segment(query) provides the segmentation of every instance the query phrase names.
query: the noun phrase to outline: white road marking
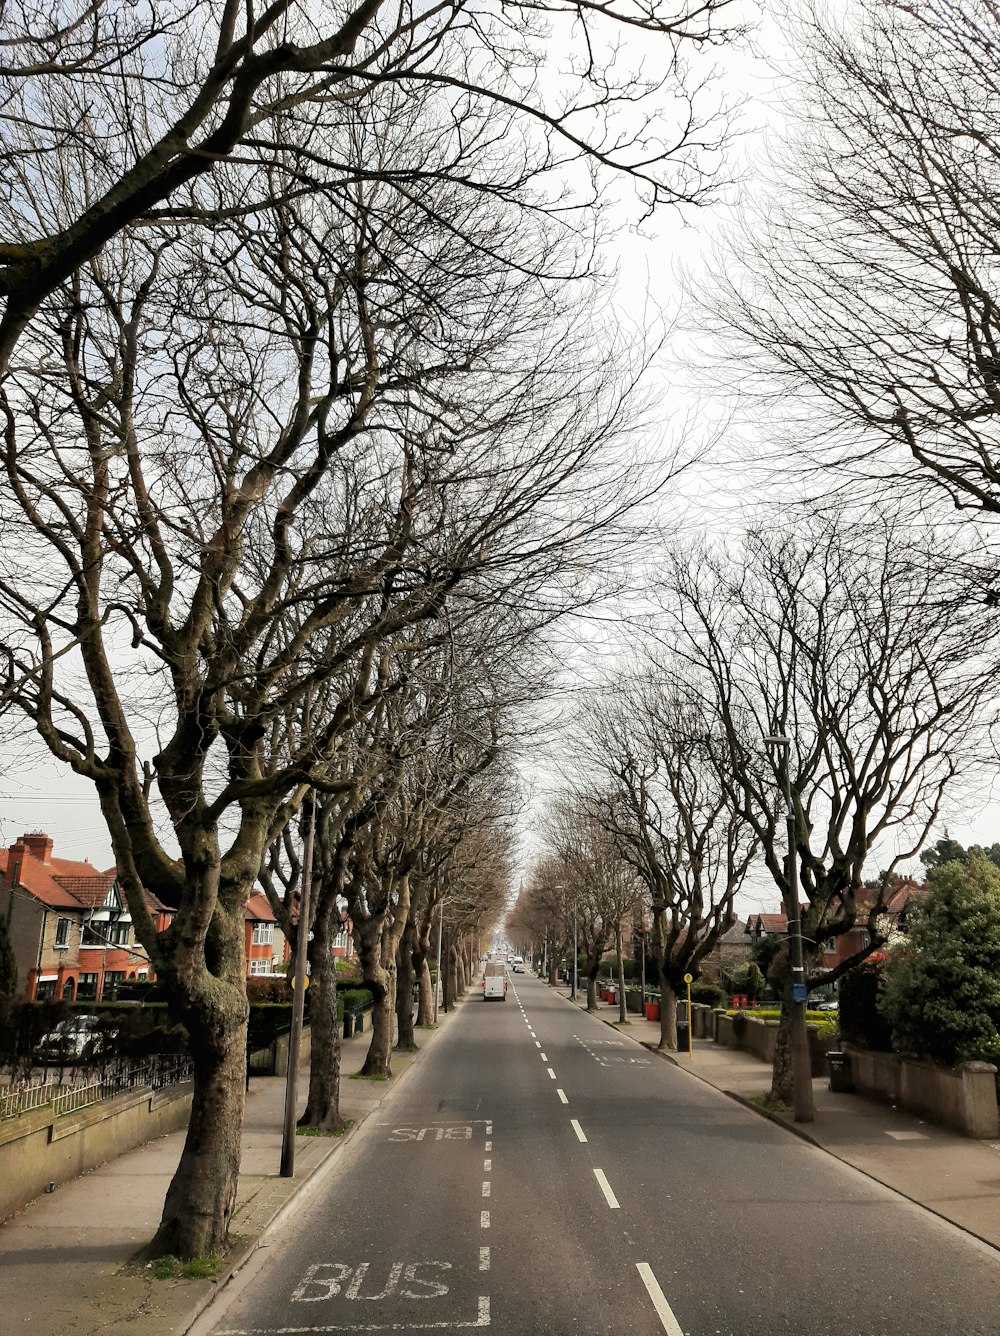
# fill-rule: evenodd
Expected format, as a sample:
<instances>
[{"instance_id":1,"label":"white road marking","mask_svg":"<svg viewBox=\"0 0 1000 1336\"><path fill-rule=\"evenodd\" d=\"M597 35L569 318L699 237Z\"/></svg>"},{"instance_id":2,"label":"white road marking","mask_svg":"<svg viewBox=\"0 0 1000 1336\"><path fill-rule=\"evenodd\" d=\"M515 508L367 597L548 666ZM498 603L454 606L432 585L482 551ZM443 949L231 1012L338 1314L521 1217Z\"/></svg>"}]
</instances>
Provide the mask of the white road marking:
<instances>
[{"instance_id":1,"label":"white road marking","mask_svg":"<svg viewBox=\"0 0 1000 1336\"><path fill-rule=\"evenodd\" d=\"M540 1041L537 1041L537 1038L535 1041L535 1046L540 1049L541 1047Z\"/></svg>"},{"instance_id":2,"label":"white road marking","mask_svg":"<svg viewBox=\"0 0 1000 1336\"><path fill-rule=\"evenodd\" d=\"M490 1181L484 1181L482 1185L482 1198L489 1198L491 1194L491 1185Z\"/></svg>"},{"instance_id":3,"label":"white road marking","mask_svg":"<svg viewBox=\"0 0 1000 1336\"><path fill-rule=\"evenodd\" d=\"M484 1272L490 1270L490 1247L481 1247L479 1250L479 1271Z\"/></svg>"},{"instance_id":4,"label":"white road marking","mask_svg":"<svg viewBox=\"0 0 1000 1336\"><path fill-rule=\"evenodd\" d=\"M555 1073L551 1067L546 1069L551 1079L556 1079Z\"/></svg>"},{"instance_id":5,"label":"white road marking","mask_svg":"<svg viewBox=\"0 0 1000 1336\"><path fill-rule=\"evenodd\" d=\"M548 1062L547 1057L545 1053L541 1051L540 1056L542 1060Z\"/></svg>"},{"instance_id":6,"label":"white road marking","mask_svg":"<svg viewBox=\"0 0 1000 1336\"><path fill-rule=\"evenodd\" d=\"M296 1326L288 1326L268 1329L267 1336L322 1336L326 1333L396 1331L407 1332L431 1329L460 1329L487 1328L491 1325L489 1296L478 1296L477 1319L467 1321L457 1320L434 1321L423 1323L409 1321L384 1324L343 1324ZM234 1329L219 1330L215 1336L261 1336L260 1329Z\"/></svg>"},{"instance_id":7,"label":"white road marking","mask_svg":"<svg viewBox=\"0 0 1000 1336\"><path fill-rule=\"evenodd\" d=\"M620 1205L605 1175L602 1170L595 1167L593 1171L608 1204L611 1209L620 1209Z\"/></svg>"},{"instance_id":8,"label":"white road marking","mask_svg":"<svg viewBox=\"0 0 1000 1336\"><path fill-rule=\"evenodd\" d=\"M492 1149L492 1141L488 1140L485 1142L484 1149L485 1151L490 1152Z\"/></svg>"},{"instance_id":9,"label":"white road marking","mask_svg":"<svg viewBox=\"0 0 1000 1336\"><path fill-rule=\"evenodd\" d=\"M908 1140L929 1139L926 1134L915 1131L908 1131L887 1131L887 1135L896 1140Z\"/></svg>"},{"instance_id":10,"label":"white road marking","mask_svg":"<svg viewBox=\"0 0 1000 1336\"><path fill-rule=\"evenodd\" d=\"M563 1104L568 1104L568 1099L564 1092L561 1088L557 1088L557 1094Z\"/></svg>"},{"instance_id":11,"label":"white road marking","mask_svg":"<svg viewBox=\"0 0 1000 1336\"><path fill-rule=\"evenodd\" d=\"M586 1143L588 1139L582 1129L579 1121L575 1119L571 1119L571 1125L575 1132L578 1139L581 1143Z\"/></svg>"},{"instance_id":12,"label":"white road marking","mask_svg":"<svg viewBox=\"0 0 1000 1336\"><path fill-rule=\"evenodd\" d=\"M485 1159L484 1161L483 1168L484 1172L491 1172L491 1159Z\"/></svg>"},{"instance_id":13,"label":"white road marking","mask_svg":"<svg viewBox=\"0 0 1000 1336\"><path fill-rule=\"evenodd\" d=\"M489 1211L481 1211L481 1228L486 1229L490 1228L490 1215Z\"/></svg>"},{"instance_id":14,"label":"white road marking","mask_svg":"<svg viewBox=\"0 0 1000 1336\"><path fill-rule=\"evenodd\" d=\"M488 1122L486 1126L486 1135L488 1136L492 1135L493 1129L492 1122Z\"/></svg>"},{"instance_id":15,"label":"white road marking","mask_svg":"<svg viewBox=\"0 0 1000 1336\"><path fill-rule=\"evenodd\" d=\"M682 1329L676 1319L648 1263L636 1263L637 1269L643 1282L663 1327L668 1336L684 1336Z\"/></svg>"}]
</instances>

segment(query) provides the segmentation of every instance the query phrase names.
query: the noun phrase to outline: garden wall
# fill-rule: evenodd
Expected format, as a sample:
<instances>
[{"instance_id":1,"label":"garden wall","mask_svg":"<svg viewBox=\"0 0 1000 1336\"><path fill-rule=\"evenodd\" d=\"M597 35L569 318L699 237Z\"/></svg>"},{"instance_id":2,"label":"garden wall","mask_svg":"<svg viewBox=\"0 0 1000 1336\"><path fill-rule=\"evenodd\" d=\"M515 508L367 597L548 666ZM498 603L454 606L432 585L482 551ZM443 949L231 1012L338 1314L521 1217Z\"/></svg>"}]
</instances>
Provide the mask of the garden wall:
<instances>
[{"instance_id":1,"label":"garden wall","mask_svg":"<svg viewBox=\"0 0 1000 1336\"><path fill-rule=\"evenodd\" d=\"M996 1066L980 1062L966 1063L950 1068L924 1060L893 1054L872 1052L844 1043L840 1048L850 1056L853 1082L856 1090L978 1139L996 1139L1000 1134L997 1099Z\"/></svg>"}]
</instances>

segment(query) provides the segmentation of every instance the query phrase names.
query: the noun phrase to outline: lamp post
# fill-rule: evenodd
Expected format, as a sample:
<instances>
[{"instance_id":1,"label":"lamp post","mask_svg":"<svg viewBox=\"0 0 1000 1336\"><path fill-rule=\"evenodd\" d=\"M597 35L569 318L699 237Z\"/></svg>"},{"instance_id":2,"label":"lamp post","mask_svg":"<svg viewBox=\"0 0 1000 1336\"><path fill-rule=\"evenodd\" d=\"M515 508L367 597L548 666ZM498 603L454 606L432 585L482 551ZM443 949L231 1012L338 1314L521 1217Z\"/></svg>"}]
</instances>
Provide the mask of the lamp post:
<instances>
[{"instance_id":1,"label":"lamp post","mask_svg":"<svg viewBox=\"0 0 1000 1336\"><path fill-rule=\"evenodd\" d=\"M289 1044L284 1107L283 1131L279 1175L286 1178L294 1176L297 1099L298 1063L304 1017L304 997L307 984L307 968L313 853L316 817L315 795L311 795L310 814L305 843L294 966L294 990L292 1020Z\"/></svg>"},{"instance_id":2,"label":"lamp post","mask_svg":"<svg viewBox=\"0 0 1000 1336\"><path fill-rule=\"evenodd\" d=\"M571 997L576 1002L578 990L578 943L577 920L577 905L574 899L573 910L573 967Z\"/></svg>"},{"instance_id":3,"label":"lamp post","mask_svg":"<svg viewBox=\"0 0 1000 1336\"><path fill-rule=\"evenodd\" d=\"M814 1119L813 1091L806 1019L807 990L800 919L796 848L796 822L793 804L790 773L791 755L791 739L784 735L768 735L763 738L764 744L775 746L783 753L783 772L787 835L787 897L786 910L792 983L792 1008L791 1049L794 1121L811 1123Z\"/></svg>"}]
</instances>

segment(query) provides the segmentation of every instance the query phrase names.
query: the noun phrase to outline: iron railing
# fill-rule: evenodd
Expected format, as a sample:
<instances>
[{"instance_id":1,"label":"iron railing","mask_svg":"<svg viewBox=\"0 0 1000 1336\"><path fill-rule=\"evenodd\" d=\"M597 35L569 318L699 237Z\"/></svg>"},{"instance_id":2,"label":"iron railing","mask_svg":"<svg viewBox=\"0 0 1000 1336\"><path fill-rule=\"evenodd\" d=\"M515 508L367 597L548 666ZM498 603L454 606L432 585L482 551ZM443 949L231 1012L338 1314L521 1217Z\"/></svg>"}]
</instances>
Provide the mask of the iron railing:
<instances>
[{"instance_id":1,"label":"iron railing","mask_svg":"<svg viewBox=\"0 0 1000 1336\"><path fill-rule=\"evenodd\" d=\"M0 1089L0 1120L18 1116L31 1110L52 1105L54 1116L60 1116L116 1096L128 1090L150 1089L154 1091L190 1080L192 1076L191 1058L181 1055L155 1055L141 1062L118 1060L104 1068L88 1081L71 1085L52 1083L19 1085Z\"/></svg>"}]
</instances>

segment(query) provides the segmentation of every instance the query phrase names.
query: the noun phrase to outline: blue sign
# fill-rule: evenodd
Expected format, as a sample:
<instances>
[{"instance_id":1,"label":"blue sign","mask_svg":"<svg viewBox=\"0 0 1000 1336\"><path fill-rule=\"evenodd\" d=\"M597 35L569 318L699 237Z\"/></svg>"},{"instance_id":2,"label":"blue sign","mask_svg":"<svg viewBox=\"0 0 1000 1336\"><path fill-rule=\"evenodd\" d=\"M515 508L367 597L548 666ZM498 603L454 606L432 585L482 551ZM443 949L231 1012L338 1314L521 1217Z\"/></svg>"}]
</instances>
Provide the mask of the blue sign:
<instances>
[{"instance_id":1,"label":"blue sign","mask_svg":"<svg viewBox=\"0 0 1000 1336\"><path fill-rule=\"evenodd\" d=\"M808 990L806 982L794 982L792 986L792 999L795 1004L806 1003Z\"/></svg>"}]
</instances>

